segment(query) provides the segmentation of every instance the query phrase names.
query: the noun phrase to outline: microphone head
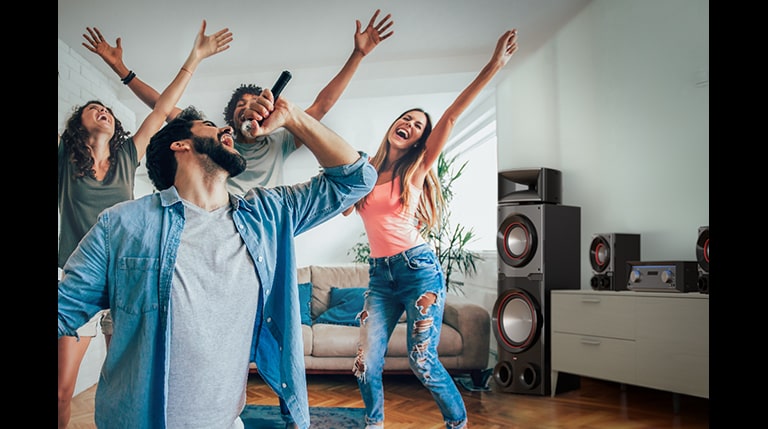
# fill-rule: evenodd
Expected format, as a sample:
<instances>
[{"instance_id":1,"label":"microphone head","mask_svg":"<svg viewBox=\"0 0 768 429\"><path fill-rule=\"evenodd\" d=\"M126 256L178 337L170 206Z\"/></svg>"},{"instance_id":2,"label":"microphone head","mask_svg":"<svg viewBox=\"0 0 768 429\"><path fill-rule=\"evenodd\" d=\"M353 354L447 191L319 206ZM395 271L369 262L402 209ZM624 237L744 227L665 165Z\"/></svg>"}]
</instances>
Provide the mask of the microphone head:
<instances>
[{"instance_id":1,"label":"microphone head","mask_svg":"<svg viewBox=\"0 0 768 429\"><path fill-rule=\"evenodd\" d=\"M250 132L253 128L252 122L250 121L245 121L241 126L241 132L247 137L254 138L255 136Z\"/></svg>"}]
</instances>

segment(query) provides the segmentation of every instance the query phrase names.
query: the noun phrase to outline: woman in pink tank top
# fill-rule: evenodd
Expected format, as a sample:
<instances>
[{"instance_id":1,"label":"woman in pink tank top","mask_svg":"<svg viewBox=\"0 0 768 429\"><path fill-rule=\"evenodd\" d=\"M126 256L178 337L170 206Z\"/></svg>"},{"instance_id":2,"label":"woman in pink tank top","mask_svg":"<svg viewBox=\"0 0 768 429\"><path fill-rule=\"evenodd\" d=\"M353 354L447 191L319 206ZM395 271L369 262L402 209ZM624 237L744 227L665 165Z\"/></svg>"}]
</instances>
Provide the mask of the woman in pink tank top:
<instances>
[{"instance_id":1,"label":"woman in pink tank top","mask_svg":"<svg viewBox=\"0 0 768 429\"><path fill-rule=\"evenodd\" d=\"M366 408L366 428L382 428L384 424L384 399L382 377L387 344L398 320L404 311L407 315L409 360L411 369L436 400L448 429L468 428L466 409L461 395L451 377L438 359L437 346L440 337L446 288L442 269L433 250L422 236L422 232L433 228L439 220L443 204L439 182L433 167L445 145L458 118L499 70L503 68L517 49L517 31L513 29L504 32L498 40L491 58L475 78L456 98L433 128L429 115L420 108L411 109L399 116L389 128L377 152L370 162L376 167L379 176L375 188L354 206L362 218L370 246L370 277L364 308L360 315L360 337L357 357L353 368ZM351 214L352 207L343 214Z\"/></svg>"}]
</instances>

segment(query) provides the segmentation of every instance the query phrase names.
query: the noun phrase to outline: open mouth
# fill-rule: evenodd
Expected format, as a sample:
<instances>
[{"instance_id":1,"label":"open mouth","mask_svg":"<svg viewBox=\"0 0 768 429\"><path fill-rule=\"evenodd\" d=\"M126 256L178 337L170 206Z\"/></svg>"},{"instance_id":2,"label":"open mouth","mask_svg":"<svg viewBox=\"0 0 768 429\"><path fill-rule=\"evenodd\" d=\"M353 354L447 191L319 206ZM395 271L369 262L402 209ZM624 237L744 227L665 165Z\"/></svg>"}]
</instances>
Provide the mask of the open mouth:
<instances>
[{"instance_id":1,"label":"open mouth","mask_svg":"<svg viewBox=\"0 0 768 429\"><path fill-rule=\"evenodd\" d=\"M232 136L230 132L225 132L220 134L219 139L222 145L230 147L234 147L234 141Z\"/></svg>"},{"instance_id":2,"label":"open mouth","mask_svg":"<svg viewBox=\"0 0 768 429\"><path fill-rule=\"evenodd\" d=\"M397 129L395 134L404 139L406 139L409 137L408 132L403 129Z\"/></svg>"}]
</instances>

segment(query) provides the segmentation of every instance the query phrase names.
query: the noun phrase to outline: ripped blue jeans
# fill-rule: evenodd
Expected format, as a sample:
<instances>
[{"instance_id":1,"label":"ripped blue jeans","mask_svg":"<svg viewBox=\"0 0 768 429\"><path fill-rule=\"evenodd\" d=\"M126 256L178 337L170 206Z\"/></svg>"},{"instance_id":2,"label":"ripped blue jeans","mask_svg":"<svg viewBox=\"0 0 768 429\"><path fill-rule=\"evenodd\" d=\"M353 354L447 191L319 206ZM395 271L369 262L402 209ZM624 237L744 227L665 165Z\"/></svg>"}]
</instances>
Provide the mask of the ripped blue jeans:
<instances>
[{"instance_id":1,"label":"ripped blue jeans","mask_svg":"<svg viewBox=\"0 0 768 429\"><path fill-rule=\"evenodd\" d=\"M369 283L363 310L360 314L360 336L357 355L353 369L364 401L367 427L384 424L384 396L382 376L387 345L399 318L405 310L407 317L409 364L411 369L424 386L430 391L438 406L448 429L459 429L466 426L467 414L463 400L452 378L439 360L437 350L442 324L446 289L444 283L444 275L433 250L425 243L393 256L378 258L369 258Z\"/></svg>"}]
</instances>

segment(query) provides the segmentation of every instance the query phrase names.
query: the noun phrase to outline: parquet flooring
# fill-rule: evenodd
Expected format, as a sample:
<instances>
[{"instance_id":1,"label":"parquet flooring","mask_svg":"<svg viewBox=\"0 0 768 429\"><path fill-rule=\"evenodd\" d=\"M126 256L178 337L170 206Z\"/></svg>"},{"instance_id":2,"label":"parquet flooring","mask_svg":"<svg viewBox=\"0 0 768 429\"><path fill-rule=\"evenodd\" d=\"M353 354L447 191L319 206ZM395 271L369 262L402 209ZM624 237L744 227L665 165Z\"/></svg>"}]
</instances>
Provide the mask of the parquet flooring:
<instances>
[{"instance_id":1,"label":"parquet flooring","mask_svg":"<svg viewBox=\"0 0 768 429\"><path fill-rule=\"evenodd\" d=\"M710 427L710 400L686 395L677 395L678 412L675 412L673 393L582 377L580 389L559 394L555 397L502 393L491 380L491 392L469 392L460 387L468 412L470 428L479 429L604 429L701 429ZM385 375L385 403L386 427L392 429L444 429L442 419L436 404L429 393L414 376L410 375ZM364 407L353 375L310 375L307 379L310 406L325 407ZM93 401L96 385L74 398L69 429L93 429ZM278 399L257 374L251 374L248 386L248 404L278 405Z\"/></svg>"}]
</instances>

